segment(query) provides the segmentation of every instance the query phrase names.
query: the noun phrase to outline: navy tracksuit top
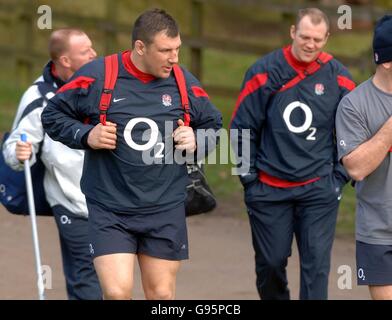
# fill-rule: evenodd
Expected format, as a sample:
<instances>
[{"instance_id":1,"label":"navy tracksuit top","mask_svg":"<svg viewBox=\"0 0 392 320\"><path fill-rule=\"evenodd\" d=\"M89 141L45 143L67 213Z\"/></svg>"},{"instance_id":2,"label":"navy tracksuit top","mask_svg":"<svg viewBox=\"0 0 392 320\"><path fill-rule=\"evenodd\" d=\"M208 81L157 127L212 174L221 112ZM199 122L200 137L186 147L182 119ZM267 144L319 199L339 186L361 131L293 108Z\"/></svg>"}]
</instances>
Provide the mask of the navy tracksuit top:
<instances>
[{"instance_id":1,"label":"navy tracksuit top","mask_svg":"<svg viewBox=\"0 0 392 320\"><path fill-rule=\"evenodd\" d=\"M262 171L273 177L287 181L300 182L327 175L334 170L343 179L348 180L348 176L342 166L337 162L334 132L335 128L335 115L339 102L343 96L355 87L348 71L341 63L334 59L325 64L316 72L307 76L297 84L291 87L281 90L284 85L306 69L306 65L295 59L291 52L291 45L273 52L258 60L246 73L241 92L232 116L231 129L250 129L251 138L250 145L250 174L244 175L240 178L243 184L254 181ZM239 156L241 156L241 147L242 139L240 134L239 139Z\"/></svg>"},{"instance_id":2,"label":"navy tracksuit top","mask_svg":"<svg viewBox=\"0 0 392 320\"><path fill-rule=\"evenodd\" d=\"M171 122L174 131L178 126L177 119L183 119L184 111L181 105L180 96L173 72L168 79L159 79L138 70L131 61L129 50L119 54L119 73L112 97L112 101L107 113L107 120L117 124L117 142L115 150L95 150L87 149L81 187L87 198L98 202L114 212L131 213L152 213L167 210L180 204L186 199L187 170L185 164L166 163L166 157L174 148L171 136L172 131L165 133L165 123ZM98 108L104 81L104 60L100 58L82 67L73 77L49 102L42 115L42 121L46 131L54 140L58 140L72 148L86 148L85 136L99 121L99 112ZM190 107L191 126L195 132L200 129L220 129L222 125L221 114L211 103L206 92L201 88L200 84L187 70L183 69L187 85ZM143 153L150 141L154 144L150 150L150 159L161 158L161 163L147 164L143 161ZM82 123L88 117L89 124Z\"/></svg>"}]
</instances>

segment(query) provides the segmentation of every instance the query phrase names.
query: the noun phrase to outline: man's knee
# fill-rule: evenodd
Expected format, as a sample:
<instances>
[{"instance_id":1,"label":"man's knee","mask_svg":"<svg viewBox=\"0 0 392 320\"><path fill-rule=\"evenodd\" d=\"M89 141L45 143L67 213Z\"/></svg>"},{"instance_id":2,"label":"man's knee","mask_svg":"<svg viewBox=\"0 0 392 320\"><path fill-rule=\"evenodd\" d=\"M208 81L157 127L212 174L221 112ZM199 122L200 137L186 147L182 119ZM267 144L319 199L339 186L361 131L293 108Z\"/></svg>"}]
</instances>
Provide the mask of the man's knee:
<instances>
[{"instance_id":1,"label":"man's knee","mask_svg":"<svg viewBox=\"0 0 392 320\"><path fill-rule=\"evenodd\" d=\"M128 300L132 299L132 294L131 290L119 287L111 286L113 287L107 288L108 289L104 290L103 295L104 300Z\"/></svg>"},{"instance_id":2,"label":"man's knee","mask_svg":"<svg viewBox=\"0 0 392 320\"><path fill-rule=\"evenodd\" d=\"M147 289L145 293L146 297L146 299L151 300L173 300L174 298L175 292L174 288L172 288L168 286L164 286L160 285L161 286L155 286L157 287Z\"/></svg>"},{"instance_id":3,"label":"man's knee","mask_svg":"<svg viewBox=\"0 0 392 320\"><path fill-rule=\"evenodd\" d=\"M287 261L288 257L284 255L278 255L267 257L262 257L258 255L256 257L256 271L258 271L263 272L264 270L268 272L275 270L280 270L284 269L287 265Z\"/></svg>"}]
</instances>

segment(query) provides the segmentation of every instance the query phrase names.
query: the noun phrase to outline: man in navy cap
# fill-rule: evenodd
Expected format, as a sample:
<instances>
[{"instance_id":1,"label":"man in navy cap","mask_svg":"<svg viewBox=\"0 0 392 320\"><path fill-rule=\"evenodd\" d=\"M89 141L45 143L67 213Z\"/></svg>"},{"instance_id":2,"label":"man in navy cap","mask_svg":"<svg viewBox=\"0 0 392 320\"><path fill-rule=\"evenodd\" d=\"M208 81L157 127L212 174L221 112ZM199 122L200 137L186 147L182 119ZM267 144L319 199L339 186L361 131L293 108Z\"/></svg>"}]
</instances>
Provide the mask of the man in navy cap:
<instances>
[{"instance_id":1,"label":"man in navy cap","mask_svg":"<svg viewBox=\"0 0 392 320\"><path fill-rule=\"evenodd\" d=\"M342 99L336 115L336 123L338 147L338 157L345 167L352 179L356 181L355 185L357 198L356 219L356 243L357 277L359 285L368 285L370 293L373 299L392 299L392 164L391 160L392 140L392 15L386 15L376 25L373 42L374 60L377 66L375 74L356 89Z\"/></svg>"}]
</instances>

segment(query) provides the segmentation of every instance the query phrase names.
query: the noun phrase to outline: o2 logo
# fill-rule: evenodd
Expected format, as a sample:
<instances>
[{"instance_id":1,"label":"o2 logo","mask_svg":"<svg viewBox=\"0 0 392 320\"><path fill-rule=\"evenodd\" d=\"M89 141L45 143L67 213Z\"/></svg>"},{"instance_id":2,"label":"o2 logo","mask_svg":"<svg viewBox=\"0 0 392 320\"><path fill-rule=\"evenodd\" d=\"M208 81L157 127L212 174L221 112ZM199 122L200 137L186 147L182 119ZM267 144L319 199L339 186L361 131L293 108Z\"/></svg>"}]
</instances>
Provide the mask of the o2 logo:
<instances>
[{"instance_id":1,"label":"o2 logo","mask_svg":"<svg viewBox=\"0 0 392 320\"><path fill-rule=\"evenodd\" d=\"M163 158L164 156L163 151L165 146L163 142L158 142L159 134L159 130L156 122L148 118L141 117L139 118L134 118L129 121L124 130L124 138L127 144L133 149L139 151L146 151L156 146L158 147L158 149L154 156L156 158ZM144 144L138 144L133 140L132 135L132 131L135 126L140 123L146 123L150 128L150 137L148 141Z\"/></svg>"},{"instance_id":2,"label":"o2 logo","mask_svg":"<svg viewBox=\"0 0 392 320\"><path fill-rule=\"evenodd\" d=\"M315 133L316 135L317 130L315 127L311 127L313 116L312 112L309 106L305 104L298 101L294 101L288 105L285 109L283 113L283 118L289 130L294 133L302 133L308 131L310 131L309 135L305 139L313 141L316 140ZM295 126L291 123L290 118L291 114L296 108L300 108L305 114L305 118L304 123L300 126Z\"/></svg>"}]
</instances>

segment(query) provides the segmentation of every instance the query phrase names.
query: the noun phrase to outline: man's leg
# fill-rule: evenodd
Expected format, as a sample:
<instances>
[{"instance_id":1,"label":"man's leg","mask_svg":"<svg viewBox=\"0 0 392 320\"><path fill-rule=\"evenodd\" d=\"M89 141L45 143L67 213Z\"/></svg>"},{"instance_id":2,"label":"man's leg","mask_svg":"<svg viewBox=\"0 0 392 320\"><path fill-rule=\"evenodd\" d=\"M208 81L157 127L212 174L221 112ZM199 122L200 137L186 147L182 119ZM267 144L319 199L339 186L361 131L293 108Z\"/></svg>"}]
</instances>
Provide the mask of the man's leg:
<instances>
[{"instance_id":1,"label":"man's leg","mask_svg":"<svg viewBox=\"0 0 392 320\"><path fill-rule=\"evenodd\" d=\"M247 203L250 225L251 225L253 246L255 251L256 273L256 285L261 299L270 300L284 300L290 299L286 270L287 260L291 253L291 247L293 236L293 208L291 202L281 202L281 203L257 201L252 203Z\"/></svg>"},{"instance_id":2,"label":"man's leg","mask_svg":"<svg viewBox=\"0 0 392 320\"><path fill-rule=\"evenodd\" d=\"M369 286L369 288L370 294L373 300L392 300L392 285L387 285L389 286Z\"/></svg>"},{"instance_id":3,"label":"man's leg","mask_svg":"<svg viewBox=\"0 0 392 320\"><path fill-rule=\"evenodd\" d=\"M137 250L137 239L136 235L128 230L124 220L132 219L132 215L123 215L114 213L109 210L98 203L87 199L87 204L89 212L89 228L90 250L98 276L102 290L104 299L131 299L132 295L133 281L133 274L135 258L135 254Z\"/></svg>"},{"instance_id":4,"label":"man's leg","mask_svg":"<svg viewBox=\"0 0 392 320\"><path fill-rule=\"evenodd\" d=\"M143 287L146 299L158 299L167 300L174 299L175 295L176 276L180 265L180 261L188 258L188 243L185 213L185 207L183 203L178 207L144 217L143 221L143 228L138 228L144 230L143 234L139 234L138 253L137 252L141 273Z\"/></svg>"},{"instance_id":5,"label":"man's leg","mask_svg":"<svg viewBox=\"0 0 392 320\"><path fill-rule=\"evenodd\" d=\"M54 215L59 232L62 257L63 267L66 283L68 298L71 300L95 300L103 298L96 272L95 271L89 250L88 231L88 221L85 217L78 216L70 212L62 206L55 206L53 209Z\"/></svg>"},{"instance_id":6,"label":"man's leg","mask_svg":"<svg viewBox=\"0 0 392 320\"><path fill-rule=\"evenodd\" d=\"M151 300L173 300L175 297L176 279L176 275L179 269L180 261L175 261L162 259L153 257L143 254L139 254L138 257L141 273L143 287L146 299Z\"/></svg>"},{"instance_id":7,"label":"man's leg","mask_svg":"<svg viewBox=\"0 0 392 320\"><path fill-rule=\"evenodd\" d=\"M103 298L106 300L129 300L132 298L133 278L134 263L135 259L135 254L125 253L118 253L114 254L111 254L99 256L94 259L94 264L101 286L103 293Z\"/></svg>"},{"instance_id":8,"label":"man's leg","mask_svg":"<svg viewBox=\"0 0 392 320\"><path fill-rule=\"evenodd\" d=\"M335 231L337 214L339 203L340 193L336 191L329 177L306 186L300 187L305 190L296 208L295 221L295 233L300 257L301 271L301 276L300 299L327 299L328 295L328 279L330 268L330 259Z\"/></svg>"}]
</instances>

